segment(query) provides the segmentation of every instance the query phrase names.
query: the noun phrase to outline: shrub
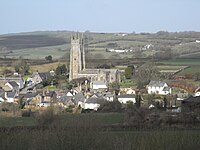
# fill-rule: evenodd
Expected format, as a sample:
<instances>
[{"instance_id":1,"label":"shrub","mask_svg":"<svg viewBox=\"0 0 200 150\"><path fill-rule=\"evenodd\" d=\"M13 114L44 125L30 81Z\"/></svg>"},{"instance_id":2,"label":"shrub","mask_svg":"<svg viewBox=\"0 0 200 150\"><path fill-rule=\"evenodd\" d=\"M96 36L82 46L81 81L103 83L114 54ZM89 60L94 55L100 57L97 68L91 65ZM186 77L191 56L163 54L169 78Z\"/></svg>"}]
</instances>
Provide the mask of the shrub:
<instances>
[{"instance_id":1,"label":"shrub","mask_svg":"<svg viewBox=\"0 0 200 150\"><path fill-rule=\"evenodd\" d=\"M36 120L39 126L51 125L56 119L56 115L54 113L53 108L49 108L45 110L36 116Z\"/></svg>"}]
</instances>

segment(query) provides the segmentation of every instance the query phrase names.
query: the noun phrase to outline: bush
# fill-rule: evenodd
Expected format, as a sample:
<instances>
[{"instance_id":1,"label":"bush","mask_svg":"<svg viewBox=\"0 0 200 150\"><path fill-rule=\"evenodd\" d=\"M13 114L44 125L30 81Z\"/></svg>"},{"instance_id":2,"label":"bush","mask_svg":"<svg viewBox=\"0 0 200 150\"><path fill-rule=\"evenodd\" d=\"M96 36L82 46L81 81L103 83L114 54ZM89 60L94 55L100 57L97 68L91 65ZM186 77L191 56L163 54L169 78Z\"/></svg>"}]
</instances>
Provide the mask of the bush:
<instances>
[{"instance_id":1,"label":"bush","mask_svg":"<svg viewBox=\"0 0 200 150\"><path fill-rule=\"evenodd\" d=\"M120 107L122 107L120 102L116 100L112 101L114 102L109 102L107 101L101 105L99 109L98 110L98 111L103 112L121 112L122 108Z\"/></svg>"},{"instance_id":2,"label":"bush","mask_svg":"<svg viewBox=\"0 0 200 150\"><path fill-rule=\"evenodd\" d=\"M31 115L31 110L26 110L21 112L23 113L21 114L23 118L24 117L30 117Z\"/></svg>"},{"instance_id":3,"label":"bush","mask_svg":"<svg viewBox=\"0 0 200 150\"><path fill-rule=\"evenodd\" d=\"M56 115L54 113L53 108L47 108L49 109L45 110L36 116L36 120L39 126L51 125L56 119Z\"/></svg>"}]
</instances>

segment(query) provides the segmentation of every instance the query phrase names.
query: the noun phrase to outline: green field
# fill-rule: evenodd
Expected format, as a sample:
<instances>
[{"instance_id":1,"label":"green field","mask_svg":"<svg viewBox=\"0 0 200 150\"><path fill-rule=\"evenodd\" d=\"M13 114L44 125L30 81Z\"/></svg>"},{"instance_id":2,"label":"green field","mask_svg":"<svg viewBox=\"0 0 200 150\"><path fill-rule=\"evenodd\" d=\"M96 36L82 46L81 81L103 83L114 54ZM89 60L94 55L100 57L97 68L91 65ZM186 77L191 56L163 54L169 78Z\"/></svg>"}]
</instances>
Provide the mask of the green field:
<instances>
[{"instance_id":1,"label":"green field","mask_svg":"<svg viewBox=\"0 0 200 150\"><path fill-rule=\"evenodd\" d=\"M199 65L200 67L200 59L176 59L172 60L160 61L159 63L166 65L181 65L184 66L182 65L186 66L184 65L189 66Z\"/></svg>"},{"instance_id":2,"label":"green field","mask_svg":"<svg viewBox=\"0 0 200 150\"><path fill-rule=\"evenodd\" d=\"M62 124L67 126L76 125L78 121L79 122L84 124L84 125L92 123L91 124L105 125L123 123L124 119L124 114L120 113L90 113L88 114L80 114L76 115L70 114L60 115L58 116L60 121ZM31 117L1 117L0 120L0 127L5 127L24 126L33 126L37 125L37 123L35 119Z\"/></svg>"},{"instance_id":3,"label":"green field","mask_svg":"<svg viewBox=\"0 0 200 150\"><path fill-rule=\"evenodd\" d=\"M187 150L189 149L194 150L198 150L200 145L200 137L199 139L200 131L198 130L183 130L167 129L163 130L159 129L144 129L136 130L138 129L120 128L113 129L111 128L101 128L101 125L106 125L119 123L123 123L123 115L118 113L104 114L99 113L95 114L68 115L61 116L62 120L57 120L54 124L43 127L39 127L35 128L26 126L35 125L35 122L30 118L1 118L0 123L4 122L3 126L9 127L25 125L21 128L4 128L0 127L0 144L1 150L28 150L26 149L33 150L66 150L64 149L71 150L152 150L156 149L161 150Z\"/></svg>"},{"instance_id":4,"label":"green field","mask_svg":"<svg viewBox=\"0 0 200 150\"><path fill-rule=\"evenodd\" d=\"M34 118L28 117L1 117L0 120L0 127L7 127L22 126L32 126L36 124L36 122Z\"/></svg>"}]
</instances>

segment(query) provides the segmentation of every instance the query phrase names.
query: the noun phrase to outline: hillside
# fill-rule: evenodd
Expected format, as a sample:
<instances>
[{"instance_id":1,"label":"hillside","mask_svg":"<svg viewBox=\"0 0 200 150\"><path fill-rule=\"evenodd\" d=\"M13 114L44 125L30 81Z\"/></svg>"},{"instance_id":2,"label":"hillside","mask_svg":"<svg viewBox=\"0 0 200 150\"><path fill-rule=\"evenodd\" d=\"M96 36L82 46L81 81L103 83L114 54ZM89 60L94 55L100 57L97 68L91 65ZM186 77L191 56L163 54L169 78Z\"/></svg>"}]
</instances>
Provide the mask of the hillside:
<instances>
[{"instance_id":1,"label":"hillside","mask_svg":"<svg viewBox=\"0 0 200 150\"><path fill-rule=\"evenodd\" d=\"M156 33L142 33L138 34L134 33L129 34L117 33L98 33L86 32L84 33L86 50L87 50L87 59L108 59L149 58L161 59L178 58L200 58L200 32L186 32L172 33L161 31ZM62 58L69 59L70 41L70 37L73 32L67 31L47 31L43 32L37 32L2 35L0 37L0 56L3 58L17 58L21 56L28 59L44 59L48 55L52 55L54 59ZM108 52L111 50L125 50L126 48L127 52L120 53L116 52Z\"/></svg>"}]
</instances>

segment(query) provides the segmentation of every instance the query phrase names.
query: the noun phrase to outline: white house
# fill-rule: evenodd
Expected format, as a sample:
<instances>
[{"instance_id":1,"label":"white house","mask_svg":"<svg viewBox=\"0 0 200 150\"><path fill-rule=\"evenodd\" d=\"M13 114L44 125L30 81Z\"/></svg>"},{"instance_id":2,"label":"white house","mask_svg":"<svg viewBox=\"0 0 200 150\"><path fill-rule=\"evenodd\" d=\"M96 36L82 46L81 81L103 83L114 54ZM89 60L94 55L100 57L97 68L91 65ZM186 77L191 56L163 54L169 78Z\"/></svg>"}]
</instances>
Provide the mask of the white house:
<instances>
[{"instance_id":1,"label":"white house","mask_svg":"<svg viewBox=\"0 0 200 150\"><path fill-rule=\"evenodd\" d=\"M5 97L5 91L4 90L0 88L0 103L5 101L6 100Z\"/></svg>"},{"instance_id":2,"label":"white house","mask_svg":"<svg viewBox=\"0 0 200 150\"><path fill-rule=\"evenodd\" d=\"M14 81L10 81L5 84L5 85L9 87L12 91L17 91L18 93L19 89L19 85Z\"/></svg>"},{"instance_id":3,"label":"white house","mask_svg":"<svg viewBox=\"0 0 200 150\"><path fill-rule=\"evenodd\" d=\"M107 89L107 86L105 82L103 81L93 81L92 84L92 89L95 90L101 90L99 89L103 90L101 89Z\"/></svg>"},{"instance_id":4,"label":"white house","mask_svg":"<svg viewBox=\"0 0 200 150\"><path fill-rule=\"evenodd\" d=\"M84 109L88 109L97 111L100 106L104 101L105 103L105 99L101 98L96 98L90 97L92 98L88 98L84 103L82 103L81 107Z\"/></svg>"},{"instance_id":5,"label":"white house","mask_svg":"<svg viewBox=\"0 0 200 150\"><path fill-rule=\"evenodd\" d=\"M15 92L5 92L5 98L8 103L14 103L16 101L17 93Z\"/></svg>"},{"instance_id":6,"label":"white house","mask_svg":"<svg viewBox=\"0 0 200 150\"><path fill-rule=\"evenodd\" d=\"M13 81L17 83L19 87L19 89L25 88L24 87L25 82L24 82L23 78L19 77L15 78L11 77L3 77L5 78L0 78L0 82L13 82Z\"/></svg>"},{"instance_id":7,"label":"white house","mask_svg":"<svg viewBox=\"0 0 200 150\"><path fill-rule=\"evenodd\" d=\"M135 95L131 94L125 94L123 95L119 95L118 97L118 101L123 104L127 104L125 103L130 102L136 103Z\"/></svg>"},{"instance_id":8,"label":"white house","mask_svg":"<svg viewBox=\"0 0 200 150\"><path fill-rule=\"evenodd\" d=\"M171 94L171 89L168 85L167 83L159 81L151 81L147 87L148 94L152 94L165 95Z\"/></svg>"},{"instance_id":9,"label":"white house","mask_svg":"<svg viewBox=\"0 0 200 150\"><path fill-rule=\"evenodd\" d=\"M200 87L198 87L195 91L194 97L195 95L195 97L200 96Z\"/></svg>"},{"instance_id":10,"label":"white house","mask_svg":"<svg viewBox=\"0 0 200 150\"><path fill-rule=\"evenodd\" d=\"M108 93L107 93L102 97L108 101L112 102L114 99L114 94Z\"/></svg>"}]
</instances>

